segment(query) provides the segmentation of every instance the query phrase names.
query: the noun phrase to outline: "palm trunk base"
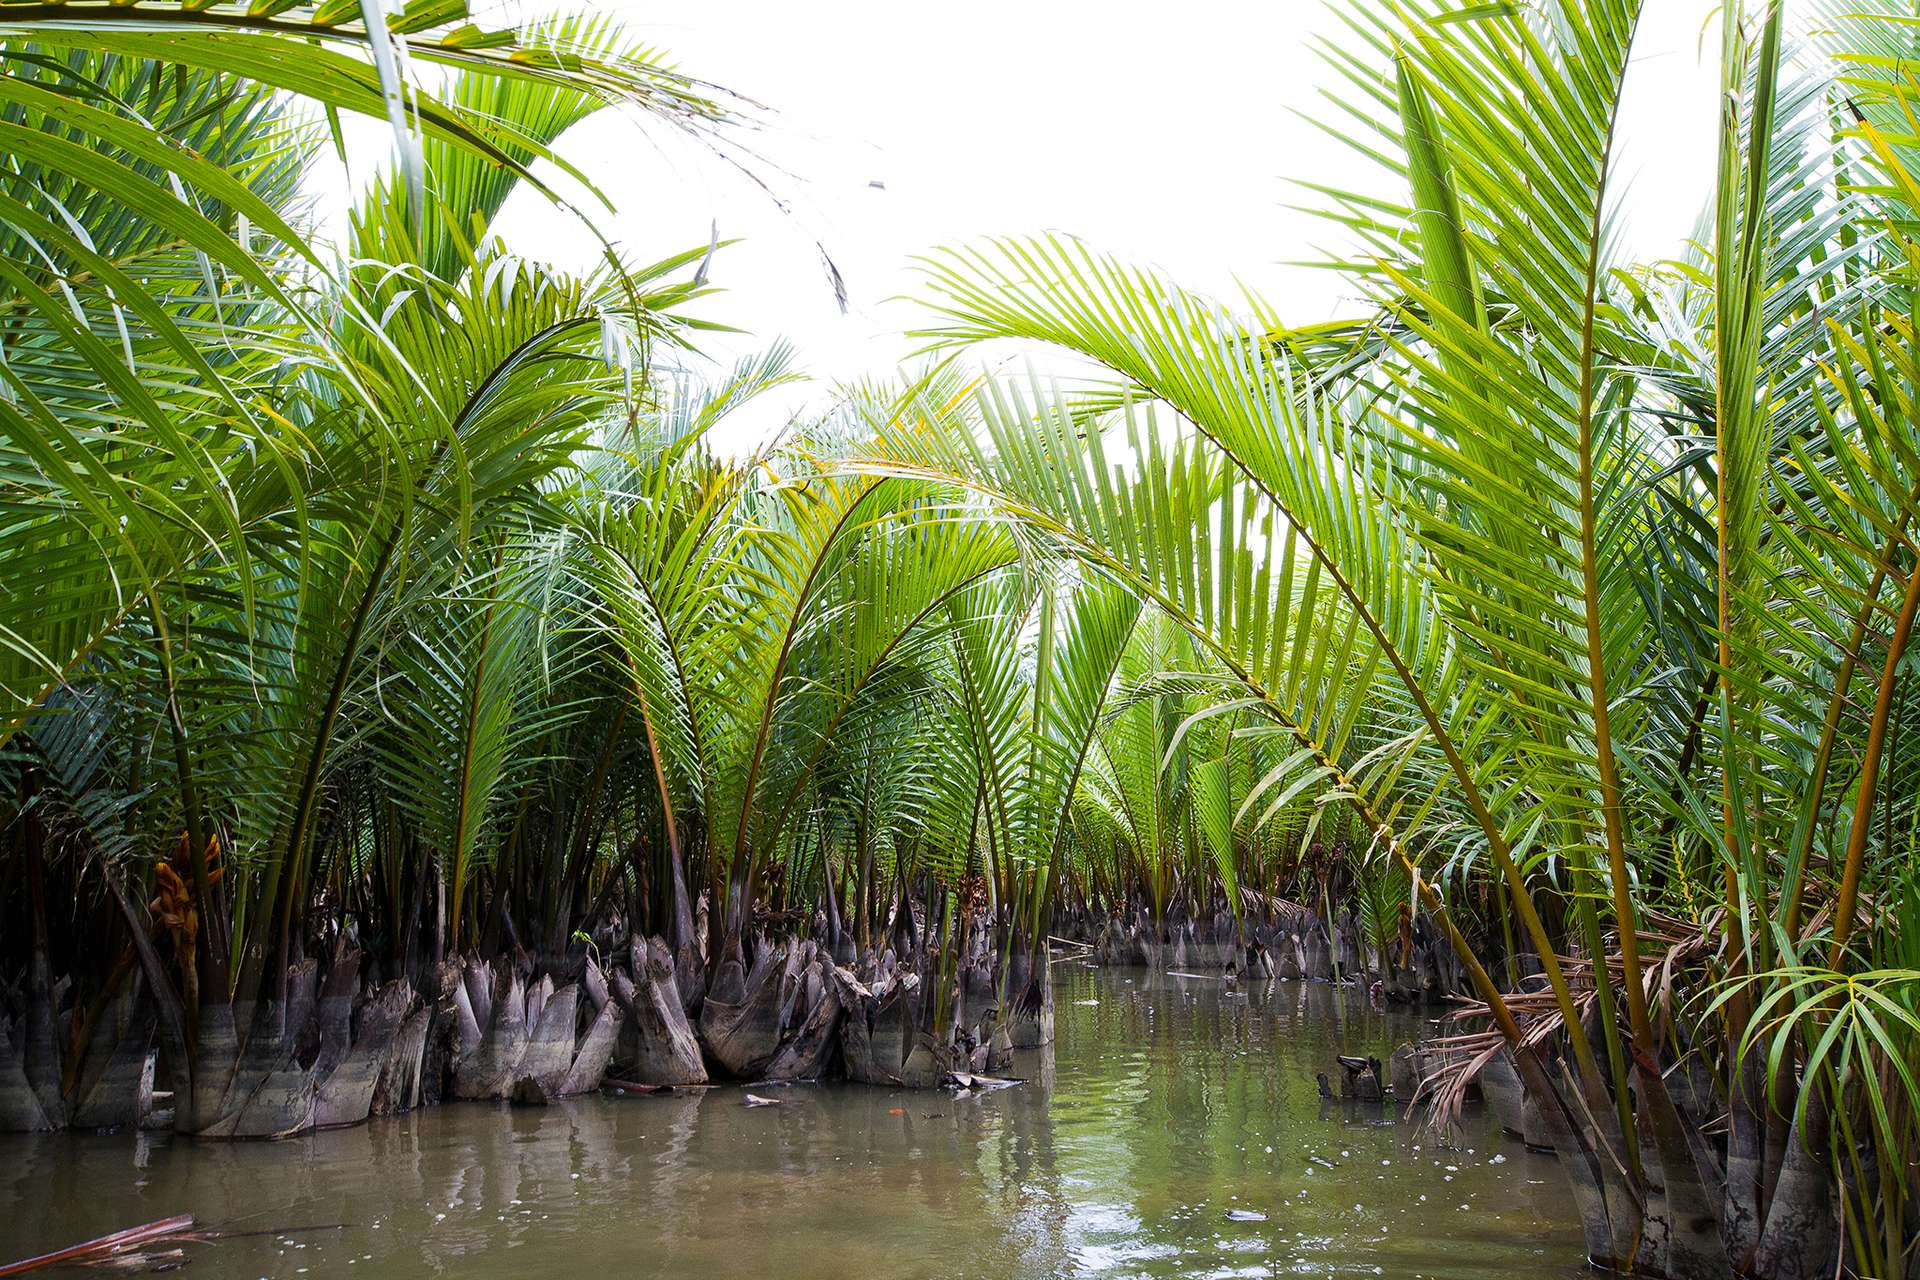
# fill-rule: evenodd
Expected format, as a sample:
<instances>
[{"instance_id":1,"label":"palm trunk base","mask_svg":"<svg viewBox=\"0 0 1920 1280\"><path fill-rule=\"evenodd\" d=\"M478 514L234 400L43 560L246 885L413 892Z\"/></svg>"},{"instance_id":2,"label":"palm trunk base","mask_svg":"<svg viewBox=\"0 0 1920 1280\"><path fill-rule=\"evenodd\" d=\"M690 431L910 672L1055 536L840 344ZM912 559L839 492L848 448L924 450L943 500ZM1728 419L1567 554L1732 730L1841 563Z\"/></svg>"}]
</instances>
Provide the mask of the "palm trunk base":
<instances>
[{"instance_id":1,"label":"palm trunk base","mask_svg":"<svg viewBox=\"0 0 1920 1280\"><path fill-rule=\"evenodd\" d=\"M615 971L614 995L628 1013L616 1051L621 1077L649 1085L703 1085L709 1078L677 984L675 959L663 939L635 939L630 946L632 975Z\"/></svg>"}]
</instances>

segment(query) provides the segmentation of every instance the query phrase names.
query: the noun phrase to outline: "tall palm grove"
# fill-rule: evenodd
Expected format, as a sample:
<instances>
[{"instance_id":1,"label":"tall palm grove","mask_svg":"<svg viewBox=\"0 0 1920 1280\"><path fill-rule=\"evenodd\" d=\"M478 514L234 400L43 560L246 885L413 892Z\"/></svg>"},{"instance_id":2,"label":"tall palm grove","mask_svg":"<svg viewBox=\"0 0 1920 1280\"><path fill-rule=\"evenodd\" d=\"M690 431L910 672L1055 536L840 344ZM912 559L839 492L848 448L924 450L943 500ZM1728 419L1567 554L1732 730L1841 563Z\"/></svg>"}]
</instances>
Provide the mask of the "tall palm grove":
<instances>
[{"instance_id":1,"label":"tall palm grove","mask_svg":"<svg viewBox=\"0 0 1920 1280\"><path fill-rule=\"evenodd\" d=\"M701 359L703 298L725 245L631 247L563 134L602 109L752 168L738 137L757 109L591 16L497 29L449 1L53 1L0 8L0 1113L5 1129L155 1127L204 1138L280 1136L465 1097L537 1103L619 1081L838 1078L900 1087L991 1071L1052 1036L1051 952L1068 944L1109 962L1360 982L1382 1000L1441 1000L1448 1034L1405 1050L1412 1106L1441 1130L1483 1080L1517 1081L1528 1139L1557 1153L1595 1265L1655 1277L1920 1277L1920 682L1910 648L1920 593L1920 24L1896 0L1734 0L1720 9L1718 170L1694 240L1669 261L1625 261L1614 240L1627 192L1616 124L1644 0L1342 0L1313 120L1354 149L1357 190L1305 184L1357 304L1349 320L1295 328L1257 299L1226 305L1062 235L962 244L922 260L916 364L855 387L748 455L714 447L714 426L805 366L783 345L723 372ZM591 270L565 271L502 240L492 222L516 192L602 246ZM393 152L338 219L317 214L311 177L372 136ZM1053 381L986 360L1009 342L1071 355L1087 376Z\"/></svg>"}]
</instances>

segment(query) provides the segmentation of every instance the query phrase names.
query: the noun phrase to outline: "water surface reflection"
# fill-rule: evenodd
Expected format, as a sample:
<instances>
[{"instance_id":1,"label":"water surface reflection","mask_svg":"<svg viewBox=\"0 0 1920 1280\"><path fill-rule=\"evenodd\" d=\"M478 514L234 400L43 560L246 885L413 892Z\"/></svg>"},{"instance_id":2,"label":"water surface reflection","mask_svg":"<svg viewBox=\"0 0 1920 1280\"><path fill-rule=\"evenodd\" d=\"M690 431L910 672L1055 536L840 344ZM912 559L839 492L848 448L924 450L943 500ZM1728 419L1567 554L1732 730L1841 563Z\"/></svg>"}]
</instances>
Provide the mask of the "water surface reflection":
<instances>
[{"instance_id":1,"label":"water surface reflection","mask_svg":"<svg viewBox=\"0 0 1920 1280\"><path fill-rule=\"evenodd\" d=\"M206 1277L377 1276L775 1276L805 1278L1284 1275L1509 1278L1580 1277L1580 1237L1554 1164L1499 1138L1490 1118L1474 1114L1449 1150L1392 1118L1320 1102L1313 1077L1338 1052L1385 1053L1420 1027L1408 1013L1379 1014L1328 986L1277 982L1239 991L1213 979L1178 979L1064 963L1057 967L1058 1041L1052 1054L1026 1057L1024 1086L970 1099L845 1086L793 1086L783 1107L745 1108L735 1087L676 1097L582 1099L541 1110L461 1104L276 1144L193 1144L160 1136L0 1136L0 1262L180 1211L239 1231L323 1226L190 1248L190 1273Z\"/></svg>"}]
</instances>

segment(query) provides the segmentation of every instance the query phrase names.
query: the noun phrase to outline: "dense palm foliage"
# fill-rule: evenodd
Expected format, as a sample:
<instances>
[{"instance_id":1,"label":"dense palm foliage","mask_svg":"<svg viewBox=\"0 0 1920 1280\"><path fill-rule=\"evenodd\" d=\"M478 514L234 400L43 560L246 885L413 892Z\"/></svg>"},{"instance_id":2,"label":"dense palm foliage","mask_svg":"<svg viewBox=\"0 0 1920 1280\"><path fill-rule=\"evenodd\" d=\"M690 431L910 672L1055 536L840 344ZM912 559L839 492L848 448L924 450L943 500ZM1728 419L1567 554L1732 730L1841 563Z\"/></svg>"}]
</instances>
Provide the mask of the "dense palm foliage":
<instances>
[{"instance_id":1,"label":"dense palm foliage","mask_svg":"<svg viewBox=\"0 0 1920 1280\"><path fill-rule=\"evenodd\" d=\"M1907 24L1894 15L1827 14L1816 46L1796 47L1779 6L1728 15L1719 189L1694 256L1641 268L1616 260L1613 132L1639 8L1621 5L1371 6L1351 14L1353 49L1331 55L1352 86L1343 121L1400 192L1324 195L1357 247L1343 267L1379 301L1364 321L1293 331L1258 309L1242 315L1065 239L995 243L929 261L940 343L1034 339L1090 356L1116 379L1083 395L983 405L978 426L904 429L882 451L908 474L952 476L1150 594L1238 684L1221 704L1292 735L1301 749L1283 770L1369 829L1368 860L1398 859L1444 928L1469 876L1505 888L1496 910L1539 970L1541 996L1511 996L1456 932L1485 1017L1507 1042L1579 1195L1593 1254L1667 1275L1831 1273L1839 1252L1863 1274L1905 1274L1913 1252L1912 1171L1920 1146L1910 787L1902 733L1914 607L1911 299L1913 179ZM1202 509L1149 482L1192 466L1221 466L1225 490ZM1179 420L1141 448L1139 407L1158 404Z\"/></svg>"},{"instance_id":2,"label":"dense palm foliage","mask_svg":"<svg viewBox=\"0 0 1920 1280\"><path fill-rule=\"evenodd\" d=\"M272 14L126 7L102 27L76 27L59 11L10 14L5 47L8 131L20 163L8 177L5 450L10 490L4 632L8 772L34 937L26 1038L43 1049L50 1027L47 885L85 886L54 953L86 945L88 910L124 913L179 1061L233 1033L231 1007L285 994L288 968L312 941L316 903L347 911L356 892L383 902L365 917L395 965L422 942L458 944L465 883L502 845L512 759L583 733L608 700L588 643L554 607L569 568L555 486L588 441L633 417L636 365L679 324L673 310L699 290L692 255L640 267L609 253L599 274L570 279L491 240L489 222L562 130L604 104L634 102L678 123L723 121L726 112L611 29L569 22L487 34L443 10L394 18L373 42L339 9ZM324 257L301 211L297 183L341 111L388 114L401 152L392 172L361 193L337 258ZM421 936L405 906L431 878L434 930ZM409 55L447 68L423 83L395 63ZM64 1106L45 1078L33 1081L49 1119ZM181 1116L221 1105L196 1084ZM134 919L151 886L156 928ZM571 815L538 810L549 838Z\"/></svg>"},{"instance_id":3,"label":"dense palm foliage","mask_svg":"<svg viewBox=\"0 0 1920 1280\"><path fill-rule=\"evenodd\" d=\"M1141 612L1135 597L986 514L956 489L841 466L900 392L879 388L761 457L721 459L705 440L727 413L794 375L782 349L705 382L682 371L711 247L643 266L608 246L600 269L577 277L515 253L489 227L518 187L573 210L535 161L578 181L553 144L593 110L621 103L699 135L728 126L732 109L605 25L564 21L486 33L439 9L394 17L329 9L259 12L132 5L83 30L58 11L12 10L3 51L16 170L8 180L4 422L9 514L3 609L8 1004L0 1059L9 1124L123 1123L144 1118L136 1070L156 1024L178 1128L205 1135L278 1133L455 1092L506 1092L527 1073L493 1069L536 1038L555 978L609 1007L605 968L620 970L622 1016L650 999L646 947L624 968L628 936L661 936L677 999L636 1034L679 1047L693 1015L719 1064L760 1070L793 1026L779 966L819 913L825 951L910 999L907 1021L942 1054L1046 1033L1045 940L1073 827L1076 782ZM339 246L307 215L300 182L351 111L391 119L396 158L355 196ZM767 1000L780 1007L772 1041L742 1034ZM621 1019L582 1018L581 1044L604 1045ZM809 1009L838 1007L815 967Z\"/></svg>"},{"instance_id":4,"label":"dense palm foliage","mask_svg":"<svg viewBox=\"0 0 1920 1280\"><path fill-rule=\"evenodd\" d=\"M621 1017L660 1073L821 1071L897 1081L1048 1034L1047 937L1066 929L1156 963L1256 963L1317 912L1329 967L1405 996L1442 946L1472 998L1422 1086L1444 1117L1469 1076L1507 1054L1571 1180L1595 1259L1662 1275L1912 1275L1920 1215L1920 912L1910 639L1920 602L1914 329L1920 180L1910 14L1752 6L1726 14L1719 179L1697 243L1678 260L1633 265L1615 251L1617 113L1641 10L1636 2L1349 5L1332 129L1382 166L1377 190L1315 192L1351 250L1337 263L1374 304L1356 321L1290 329L1258 302L1236 311L1063 238L993 242L927 260L935 366L845 393L836 412L743 459L710 448L713 425L795 372L784 348L709 380L685 374L710 249L569 275L515 253L488 229L517 187L567 206L560 135L615 102L701 134L732 109L605 26L565 22L490 34L441 9L120 6L83 29L54 4L0 14L0 124L16 162L0 180L0 688L0 982L0 1100L16 1123L117 1120L95 1088L155 1016L183 1130L269 1133L356 1114L329 1080L379 1008L459 1060L439 1073L464 1095L519 1094L524 1043L566 1042L544 1092L603 1071ZM341 111L392 122L396 162L358 193L342 246L327 253L299 192ZM1005 338L1064 347L1108 374L1076 386L965 374L970 345ZM256 1115L262 1080L320 1073L300 1103Z\"/></svg>"}]
</instances>

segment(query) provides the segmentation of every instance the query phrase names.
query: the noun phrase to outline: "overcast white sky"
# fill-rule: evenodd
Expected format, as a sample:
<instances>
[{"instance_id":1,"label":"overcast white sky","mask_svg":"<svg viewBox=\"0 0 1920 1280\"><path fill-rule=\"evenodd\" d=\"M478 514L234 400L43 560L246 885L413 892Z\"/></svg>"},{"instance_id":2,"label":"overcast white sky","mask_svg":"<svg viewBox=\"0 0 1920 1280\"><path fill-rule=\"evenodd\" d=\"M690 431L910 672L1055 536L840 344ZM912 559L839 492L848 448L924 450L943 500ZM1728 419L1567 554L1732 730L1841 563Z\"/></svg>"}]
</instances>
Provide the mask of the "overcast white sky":
<instances>
[{"instance_id":1,"label":"overcast white sky","mask_svg":"<svg viewBox=\"0 0 1920 1280\"><path fill-rule=\"evenodd\" d=\"M634 253L656 256L704 243L715 219L721 235L745 240L718 255L711 278L729 292L705 312L753 335L711 344L726 357L786 336L817 381L733 426L734 443L747 443L796 410L825 402L834 381L889 370L911 347L899 334L915 308L888 299L915 291L910 255L983 235L1057 229L1165 270L1193 289L1234 295L1244 281L1294 324L1324 319L1342 309L1338 277L1284 263L1312 256L1330 228L1285 206L1312 199L1288 181L1367 182L1372 169L1295 114L1322 111L1321 89L1335 82L1315 51L1316 36L1340 36L1339 0L1190 0L1185 4L1043 0L983 0L964 6L896 0L702 0L698 4L611 0L642 38L671 50L685 72L731 87L772 109L753 145L787 172L769 179L791 207L785 212L745 180L685 145L651 145L629 119L598 118L569 136L562 149L595 178L620 210L602 225ZM1671 252L1692 232L1713 171L1718 39L1711 0L1649 0L1624 109L1622 170L1631 178L1624 241L1640 257ZM531 200L511 209L502 230L531 253L573 265L591 256L581 233ZM815 242L833 255L851 298L846 316L836 306Z\"/></svg>"}]
</instances>

